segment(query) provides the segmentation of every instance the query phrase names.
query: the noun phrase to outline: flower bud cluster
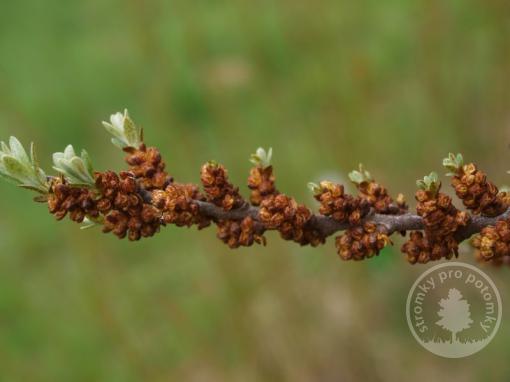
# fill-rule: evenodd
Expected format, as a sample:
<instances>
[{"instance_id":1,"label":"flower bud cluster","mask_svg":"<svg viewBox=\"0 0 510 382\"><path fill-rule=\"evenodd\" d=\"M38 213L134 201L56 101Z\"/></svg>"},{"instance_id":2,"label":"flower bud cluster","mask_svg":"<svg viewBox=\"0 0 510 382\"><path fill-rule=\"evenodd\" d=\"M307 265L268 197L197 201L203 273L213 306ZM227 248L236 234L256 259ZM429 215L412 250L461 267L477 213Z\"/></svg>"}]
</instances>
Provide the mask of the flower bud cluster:
<instances>
[{"instance_id":1,"label":"flower bud cluster","mask_svg":"<svg viewBox=\"0 0 510 382\"><path fill-rule=\"evenodd\" d=\"M88 188L72 186L62 177L52 179L47 197L47 202L50 213L54 215L57 220L62 220L65 216L69 215L70 219L75 222L82 223L87 216L94 218L99 217L99 212L96 201L96 195Z\"/></svg>"},{"instance_id":2,"label":"flower bud cluster","mask_svg":"<svg viewBox=\"0 0 510 382\"><path fill-rule=\"evenodd\" d=\"M475 214L481 214L487 216L496 216L504 212L509 207L505 201L506 193L500 193L498 189L492 182L488 181L485 173L477 169L476 165L471 163L461 167L460 171L452 177L451 183L455 190L456 194L462 201L465 207L472 211Z\"/></svg>"},{"instance_id":3,"label":"flower bud cluster","mask_svg":"<svg viewBox=\"0 0 510 382\"><path fill-rule=\"evenodd\" d=\"M248 178L248 186L251 190L250 199L251 204L255 206L259 206L263 200L272 195L279 194L275 187L275 177L273 174L273 167L271 166L267 167L257 166L250 169L250 174Z\"/></svg>"},{"instance_id":4,"label":"flower bud cluster","mask_svg":"<svg viewBox=\"0 0 510 382\"><path fill-rule=\"evenodd\" d=\"M343 260L361 260L372 257L379 254L382 249L391 242L388 236L373 223L369 222L350 228L342 235L336 238L336 245L338 253Z\"/></svg>"},{"instance_id":5,"label":"flower bud cluster","mask_svg":"<svg viewBox=\"0 0 510 382\"><path fill-rule=\"evenodd\" d=\"M464 164L464 160L461 154L454 155L451 152L448 157L443 160L443 166L451 172L448 175L452 176L451 184L455 190L457 197L462 200L464 206L470 210L475 214L481 214L487 216L496 216L503 213L509 206L509 196L503 192L499 192L498 188L491 182L487 178L486 174L482 171L478 169L474 163Z\"/></svg>"},{"instance_id":6,"label":"flower bud cluster","mask_svg":"<svg viewBox=\"0 0 510 382\"><path fill-rule=\"evenodd\" d=\"M97 206L100 212L105 215L103 230L106 233L111 232L120 238L128 237L132 241L136 241L143 237L151 237L160 230L160 211L151 204L145 202L137 191L138 187L137 182L133 174L129 172L123 172L119 175L110 171L102 173L96 173L96 186L102 196L97 202Z\"/></svg>"},{"instance_id":7,"label":"flower bud cluster","mask_svg":"<svg viewBox=\"0 0 510 382\"><path fill-rule=\"evenodd\" d=\"M239 189L235 187L229 182L227 170L223 166L213 162L208 162L202 166L201 173L201 181L203 185L207 200L227 211L238 208L244 205L245 203L242 197L239 193Z\"/></svg>"},{"instance_id":8,"label":"flower bud cluster","mask_svg":"<svg viewBox=\"0 0 510 382\"><path fill-rule=\"evenodd\" d=\"M260 227L256 227L256 223L252 217L248 216L241 221L235 221L231 220L225 221L221 221L217 223L218 229L217 237L231 248L233 249L238 248L241 246L247 247L251 246L255 243L265 245L266 241L263 235L264 228Z\"/></svg>"},{"instance_id":9,"label":"flower bud cluster","mask_svg":"<svg viewBox=\"0 0 510 382\"><path fill-rule=\"evenodd\" d=\"M420 190L416 192L417 208L417 214L423 218L425 235L420 232L411 233L410 240L403 245L402 252L406 253L409 262L413 264L418 262L423 263L433 260L438 260L442 258L451 259L453 255L458 256L458 242L455 237L455 233L462 227L466 226L470 222L470 217L466 212L457 210L453 205L450 197L444 194L439 192L440 187L440 183L436 182L433 186L429 188Z\"/></svg>"},{"instance_id":10,"label":"flower bud cluster","mask_svg":"<svg viewBox=\"0 0 510 382\"><path fill-rule=\"evenodd\" d=\"M123 150L128 153L125 159L130 167L130 172L134 174L135 178L139 180L142 186L147 190L160 189L164 189L168 184L172 182L172 179L165 170L166 165L165 164L158 149L151 147L147 148L145 144L142 144L137 148L128 147Z\"/></svg>"},{"instance_id":11,"label":"flower bud cluster","mask_svg":"<svg viewBox=\"0 0 510 382\"><path fill-rule=\"evenodd\" d=\"M279 231L283 239L297 242L303 245L309 244L314 245L318 245L325 239L321 238L318 232L309 228L307 224L312 217L312 213L306 206L298 204L295 199L289 197L283 194L277 194L269 197L263 200L260 207L259 216L266 229L275 229Z\"/></svg>"},{"instance_id":12,"label":"flower bud cluster","mask_svg":"<svg viewBox=\"0 0 510 382\"><path fill-rule=\"evenodd\" d=\"M205 200L204 196L200 194L198 187L192 184L185 184L171 183L164 191L160 190L156 190L152 192L153 205L161 211L163 221L167 224L174 224L179 227L197 225L199 229L205 228L210 224L210 220L204 217L200 214L199 207L196 201L201 201Z\"/></svg>"},{"instance_id":13,"label":"flower bud cluster","mask_svg":"<svg viewBox=\"0 0 510 382\"><path fill-rule=\"evenodd\" d=\"M405 202L404 196L401 194L398 195L396 201L393 200L386 188L375 181L368 171L367 172L361 164L359 166L359 171L352 171L349 175L350 180L355 184L359 192L361 198L365 199L376 212L382 214L401 214L407 212L408 208Z\"/></svg>"},{"instance_id":14,"label":"flower bud cluster","mask_svg":"<svg viewBox=\"0 0 510 382\"><path fill-rule=\"evenodd\" d=\"M364 217L369 213L371 205L367 199L359 197L354 197L345 193L343 185L334 184L333 182L323 181L318 186L314 187L314 197L320 204L319 212L323 215L331 217L337 221L343 223L348 223L351 225L358 225L363 217Z\"/></svg>"},{"instance_id":15,"label":"flower bud cluster","mask_svg":"<svg viewBox=\"0 0 510 382\"><path fill-rule=\"evenodd\" d=\"M488 226L482 229L479 235L475 236L472 242L473 246L478 250L479 258L485 261L493 260L497 260L510 255L510 222L507 220L500 220L493 226Z\"/></svg>"}]
</instances>

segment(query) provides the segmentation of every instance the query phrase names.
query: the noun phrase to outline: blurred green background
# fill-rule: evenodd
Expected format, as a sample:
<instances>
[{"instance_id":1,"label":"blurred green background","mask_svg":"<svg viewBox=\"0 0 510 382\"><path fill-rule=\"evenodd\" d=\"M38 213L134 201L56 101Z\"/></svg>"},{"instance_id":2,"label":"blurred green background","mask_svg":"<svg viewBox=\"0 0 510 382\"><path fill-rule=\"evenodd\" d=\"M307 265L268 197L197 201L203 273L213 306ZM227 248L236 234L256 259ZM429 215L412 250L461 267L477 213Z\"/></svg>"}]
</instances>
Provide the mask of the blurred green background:
<instances>
[{"instance_id":1,"label":"blurred green background","mask_svg":"<svg viewBox=\"0 0 510 382\"><path fill-rule=\"evenodd\" d=\"M3 139L14 133L24 142L36 141L42 164L49 170L51 153L71 143L90 152L98 169L123 169L122 155L112 146L100 122L127 106L134 120L145 127L147 143L160 147L176 180L198 182L200 165L211 158L226 164L234 181L244 186L250 164L246 159L259 146L272 146L279 188L313 206L305 183L326 177L343 179L361 160L390 191L403 191L412 202L415 180L432 170L440 171L441 159L450 151L460 151L484 168L498 185L508 182L510 127L510 3L506 0L349 1L345 0L217 1L3 0L0 9L0 134ZM505 380L510 377L509 270L485 267L503 294L504 320L498 335L485 350L467 359L445 360L424 351L408 331L404 306L411 283L429 266L409 266L396 248L387 250L378 258L361 263L343 262L337 258L332 240L319 249L301 248L270 233L268 246L231 251L215 238L215 229L198 232L170 227L153 239L130 244L95 230L83 231L68 221L56 223L43 206L31 203L31 194L1 182L0 215L0 381L354 381ZM461 259L473 263L472 249L464 247Z\"/></svg>"}]
</instances>

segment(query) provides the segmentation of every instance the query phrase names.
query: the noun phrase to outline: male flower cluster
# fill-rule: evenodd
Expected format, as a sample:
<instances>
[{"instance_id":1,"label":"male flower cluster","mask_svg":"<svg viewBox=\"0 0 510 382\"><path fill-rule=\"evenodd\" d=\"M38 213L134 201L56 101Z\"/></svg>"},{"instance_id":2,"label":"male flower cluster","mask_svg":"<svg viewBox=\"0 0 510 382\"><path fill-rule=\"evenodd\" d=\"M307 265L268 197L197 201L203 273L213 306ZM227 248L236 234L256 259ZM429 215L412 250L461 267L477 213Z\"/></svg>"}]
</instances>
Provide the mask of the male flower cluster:
<instances>
[{"instance_id":1,"label":"male flower cluster","mask_svg":"<svg viewBox=\"0 0 510 382\"><path fill-rule=\"evenodd\" d=\"M256 167L251 168L249 177L248 178L248 186L251 191L250 198L251 205L259 206L263 200L269 197L269 196L279 194L275 187L275 177L273 174L273 168L270 164L272 153L272 149L269 149L267 153L263 148L259 148L256 153L251 156L251 161Z\"/></svg>"},{"instance_id":2,"label":"male flower cluster","mask_svg":"<svg viewBox=\"0 0 510 382\"><path fill-rule=\"evenodd\" d=\"M431 260L438 260L442 258L451 259L453 255L458 256L458 244L455 235L459 228L466 226L469 222L469 215L465 212L457 210L453 205L450 197L444 194L439 192L441 185L436 174L432 173L423 180L418 181L419 190L417 191L415 196L418 203L417 208L417 214L423 218L425 236L422 234L412 234L409 241L403 245L402 251L407 254L408 261L413 264L417 262L425 263Z\"/></svg>"},{"instance_id":3,"label":"male flower cluster","mask_svg":"<svg viewBox=\"0 0 510 382\"><path fill-rule=\"evenodd\" d=\"M171 183L164 191L158 190L152 192L152 202L154 206L162 212L162 219L167 224L174 224L179 227L197 225L199 229L205 228L210 224L210 220L200 214L199 207L196 201L204 201L205 197L200 193L198 187L192 184L185 184Z\"/></svg>"},{"instance_id":4,"label":"male flower cluster","mask_svg":"<svg viewBox=\"0 0 510 382\"><path fill-rule=\"evenodd\" d=\"M464 206L470 210L475 214L481 214L487 216L496 216L503 213L508 207L508 198L506 193L500 193L497 187L487 179L486 173L478 169L474 163L464 164L462 155L457 155L451 154L443 160L443 165L451 172L448 174L452 176L451 183L455 191L458 198L462 200Z\"/></svg>"},{"instance_id":5,"label":"male flower cluster","mask_svg":"<svg viewBox=\"0 0 510 382\"><path fill-rule=\"evenodd\" d=\"M339 185L328 181L323 181L318 185L311 183L309 186L314 193L314 197L320 204L319 212L323 215L332 217L335 220L341 223L348 223L353 226L359 224L362 218L368 214L371 206L369 201L364 198L358 197L354 197L345 193L343 185Z\"/></svg>"},{"instance_id":6,"label":"male flower cluster","mask_svg":"<svg viewBox=\"0 0 510 382\"><path fill-rule=\"evenodd\" d=\"M82 223L86 217L98 218L99 212L96 201L96 195L88 188L72 186L62 177L52 179L47 197L47 202L50 213L54 215L57 220L61 220L69 214L70 219L75 222Z\"/></svg>"},{"instance_id":7,"label":"male flower cluster","mask_svg":"<svg viewBox=\"0 0 510 382\"><path fill-rule=\"evenodd\" d=\"M404 196L402 194L398 194L396 201L393 200L386 188L375 181L367 170L360 163L359 167L359 171L352 171L349 175L350 180L355 184L359 192L361 198L367 201L374 210L376 212L381 214L402 213L407 212L408 207L405 202Z\"/></svg>"},{"instance_id":8,"label":"male flower cluster","mask_svg":"<svg viewBox=\"0 0 510 382\"><path fill-rule=\"evenodd\" d=\"M320 242L320 238L311 230L307 229L307 224L312 216L311 211L306 207L297 203L296 200L283 194L278 194L270 197L262 201L259 213L260 219L267 229L275 229L279 231L283 239L297 242L303 245L308 244L315 244Z\"/></svg>"},{"instance_id":9,"label":"male flower cluster","mask_svg":"<svg viewBox=\"0 0 510 382\"><path fill-rule=\"evenodd\" d=\"M102 197L98 200L97 205L101 213L105 215L103 230L106 233L111 232L120 238L128 236L129 240L134 241L138 240L142 237L151 237L160 230L161 220L161 212L151 204L145 202L137 191L138 187L137 182L133 174L129 172L121 172L120 176L113 172L109 171L96 174L96 186Z\"/></svg>"},{"instance_id":10,"label":"male flower cluster","mask_svg":"<svg viewBox=\"0 0 510 382\"><path fill-rule=\"evenodd\" d=\"M217 237L223 242L233 249L238 248L241 246L247 247L251 246L255 243L265 245L266 243L263 233L264 229L260 227L257 229L255 221L252 217L248 216L241 221L233 221L229 220L225 221L221 221L217 223L218 229Z\"/></svg>"},{"instance_id":11,"label":"male flower cluster","mask_svg":"<svg viewBox=\"0 0 510 382\"><path fill-rule=\"evenodd\" d=\"M202 166L201 173L201 180L206 194L207 200L227 211L238 208L244 205L244 201L242 197L239 193L239 189L235 187L229 182L227 170L221 165L214 162L208 162Z\"/></svg>"},{"instance_id":12,"label":"male flower cluster","mask_svg":"<svg viewBox=\"0 0 510 382\"><path fill-rule=\"evenodd\" d=\"M510 255L510 222L507 220L500 220L493 226L488 226L482 229L479 235L475 236L472 242L473 246L479 251L480 258L486 261L493 260L497 260Z\"/></svg>"},{"instance_id":13,"label":"male flower cluster","mask_svg":"<svg viewBox=\"0 0 510 382\"><path fill-rule=\"evenodd\" d=\"M343 235L336 237L336 246L340 257L344 260L361 260L372 257L379 254L382 249L391 242L389 238L383 231L379 230L376 224L368 222L361 225L349 228Z\"/></svg>"},{"instance_id":14,"label":"male flower cluster","mask_svg":"<svg viewBox=\"0 0 510 382\"><path fill-rule=\"evenodd\" d=\"M128 148L124 149L128 154L125 159L130 167L130 171L140 182L143 187L148 190L157 189L164 189L166 185L172 182L172 179L165 170L166 165L165 164L158 149L151 147L147 148L145 144L141 144L138 148Z\"/></svg>"}]
</instances>

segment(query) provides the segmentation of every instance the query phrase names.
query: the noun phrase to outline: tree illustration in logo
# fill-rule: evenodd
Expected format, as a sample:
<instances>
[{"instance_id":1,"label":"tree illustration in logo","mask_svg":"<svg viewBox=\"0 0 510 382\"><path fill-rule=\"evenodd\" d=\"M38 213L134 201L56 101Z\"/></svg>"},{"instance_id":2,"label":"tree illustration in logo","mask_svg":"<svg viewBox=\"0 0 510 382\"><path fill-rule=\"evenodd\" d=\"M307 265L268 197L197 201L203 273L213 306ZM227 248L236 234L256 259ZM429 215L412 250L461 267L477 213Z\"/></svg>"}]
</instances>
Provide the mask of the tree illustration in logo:
<instances>
[{"instance_id":1,"label":"tree illustration in logo","mask_svg":"<svg viewBox=\"0 0 510 382\"><path fill-rule=\"evenodd\" d=\"M437 314L442 318L435 324L452 333L451 339L451 343L458 342L457 334L463 330L470 328L473 321L471 318L470 307L469 303L463 297L460 291L454 288L451 288L448 293L448 298L439 300L439 304L441 308Z\"/></svg>"}]
</instances>

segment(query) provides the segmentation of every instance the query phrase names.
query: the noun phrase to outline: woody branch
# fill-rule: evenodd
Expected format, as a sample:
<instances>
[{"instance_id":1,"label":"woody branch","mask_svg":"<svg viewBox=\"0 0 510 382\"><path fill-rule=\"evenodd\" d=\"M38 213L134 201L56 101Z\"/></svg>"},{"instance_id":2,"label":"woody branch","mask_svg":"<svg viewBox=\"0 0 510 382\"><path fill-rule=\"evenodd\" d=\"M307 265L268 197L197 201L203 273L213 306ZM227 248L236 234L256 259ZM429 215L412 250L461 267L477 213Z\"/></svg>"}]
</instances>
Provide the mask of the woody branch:
<instances>
[{"instance_id":1,"label":"woody branch","mask_svg":"<svg viewBox=\"0 0 510 382\"><path fill-rule=\"evenodd\" d=\"M424 223L422 217L415 214L408 213L401 215L386 215L373 213L368 215L362 222L372 222L381 228L386 234L390 235L396 232L400 232L414 230L424 230ZM226 211L211 203L200 201L196 201L201 213L205 216L215 221L228 220L238 221L243 220L247 217L251 217L259 222L259 208L247 205L238 209L230 211ZM478 233L484 228L490 226L494 226L499 220L506 220L510 218L510 208L503 213L495 217L477 216L473 216L469 224L457 232L457 237L459 241L463 241ZM350 227L348 223L341 223L330 217L314 214L308 223L325 237L329 237L338 232L344 231Z\"/></svg>"},{"instance_id":2,"label":"woody branch","mask_svg":"<svg viewBox=\"0 0 510 382\"><path fill-rule=\"evenodd\" d=\"M251 196L246 200L229 180L227 170L221 165L212 161L203 165L200 178L202 186L178 183L169 174L158 149L144 145L142 130L131 119L126 112L112 115L109 121L102 124L113 137L111 142L126 153L127 171L94 171L88 152L83 151L78 156L72 146L53 155L54 168L59 176L49 176L39 167L33 144L28 155L17 138L11 137L9 144L1 143L0 158L0 175L24 188L39 192L36 201L47 203L50 212L60 221L67 216L73 221L84 224L83 228L102 226L103 232L134 240L152 236L168 225L204 228L216 224L218 238L232 248L266 243L265 231L277 230L282 238L304 245L316 246L324 243L328 237L340 232L335 241L339 256L345 260L360 260L378 255L383 248L392 243L389 237L396 233L410 236L401 249L410 263L421 263L458 256L458 244L474 235L473 242L478 259L498 264L510 258L510 196L501 191L472 163L465 164L462 155L449 155L443 162L456 194L466 209L461 210L454 206L452 199L441 191L441 183L435 172L418 181L416 214L411 213L402 193L393 198L385 187L376 182L362 166L348 175L358 190L357 195L348 195L342 185L326 181L308 184L320 206L317 213L277 190L274 172L271 162L272 150L259 149L251 156L252 167L247 181Z\"/></svg>"}]
</instances>

